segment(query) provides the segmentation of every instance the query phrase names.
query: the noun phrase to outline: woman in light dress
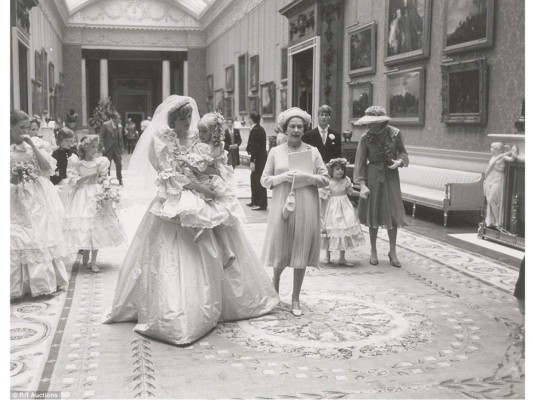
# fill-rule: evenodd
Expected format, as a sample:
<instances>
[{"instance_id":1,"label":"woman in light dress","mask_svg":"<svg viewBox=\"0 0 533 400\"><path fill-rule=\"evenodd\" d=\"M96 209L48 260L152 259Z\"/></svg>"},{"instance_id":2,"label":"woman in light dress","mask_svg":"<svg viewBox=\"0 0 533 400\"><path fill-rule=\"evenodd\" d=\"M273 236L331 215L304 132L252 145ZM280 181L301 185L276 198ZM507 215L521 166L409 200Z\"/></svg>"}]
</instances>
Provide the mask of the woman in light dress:
<instances>
[{"instance_id":1,"label":"woman in light dress","mask_svg":"<svg viewBox=\"0 0 533 400\"><path fill-rule=\"evenodd\" d=\"M34 296L51 294L67 284L68 277L63 258L65 254L64 240L62 230L63 206L56 189L50 180L50 176L54 174L56 166L55 161L48 153L39 149L28 134L30 123L28 115L20 110L11 110L10 151L10 163L11 169L25 162L33 171L34 175L28 180L20 179L17 174L11 173L10 198L11 211L10 216L10 263L11 299L19 298L28 293Z\"/></svg>"},{"instance_id":2,"label":"woman in light dress","mask_svg":"<svg viewBox=\"0 0 533 400\"><path fill-rule=\"evenodd\" d=\"M277 305L279 299L265 271L261 266L243 230L239 225L227 227L236 258L232 268L223 270L223 252L209 229L195 240L197 228L180 225L180 208L174 208L175 217L171 217L172 204L166 204L168 200L179 200L184 196L191 198L191 205L200 207L199 212L216 216L219 211L208 208L213 202L206 201L207 209L198 198L211 198L215 195L208 185L195 183L186 178L176 156L186 154L198 141L196 130L199 119L196 103L191 97L171 95L157 109L151 123L141 137L132 156L128 187L133 186L133 193L142 188L144 194L152 185L154 196L139 226L126 255L119 276L111 311L105 316L105 322L136 321L134 331L177 345L189 344L204 336L221 321L237 320L256 317L269 312ZM161 209L165 209L165 215L160 214ZM157 176L157 187L153 182Z\"/></svg>"},{"instance_id":3,"label":"woman in light dress","mask_svg":"<svg viewBox=\"0 0 533 400\"><path fill-rule=\"evenodd\" d=\"M260 183L267 189L272 189L272 199L269 213L264 247L262 258L266 266L274 268L274 286L278 292L281 274L287 266L294 269L292 300L292 313L296 316L302 315L299 297L307 266L318 267L320 252L320 210L318 188L327 186L330 180L321 156L316 148L302 142L302 135L311 121L310 115L296 106L281 113L278 118L278 123L287 136L287 141L270 150ZM289 153L311 151L313 173L308 173L289 169ZM287 199L294 187L294 211L287 213L284 209Z\"/></svg>"}]
</instances>

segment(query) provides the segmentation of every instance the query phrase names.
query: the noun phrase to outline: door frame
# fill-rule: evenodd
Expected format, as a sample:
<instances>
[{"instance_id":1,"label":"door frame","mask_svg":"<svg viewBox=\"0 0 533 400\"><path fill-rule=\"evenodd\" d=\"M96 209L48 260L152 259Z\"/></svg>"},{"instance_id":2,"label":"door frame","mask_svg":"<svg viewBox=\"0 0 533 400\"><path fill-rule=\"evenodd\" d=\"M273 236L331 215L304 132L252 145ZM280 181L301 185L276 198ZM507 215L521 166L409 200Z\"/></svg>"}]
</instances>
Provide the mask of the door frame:
<instances>
[{"instance_id":1,"label":"door frame","mask_svg":"<svg viewBox=\"0 0 533 400\"><path fill-rule=\"evenodd\" d=\"M312 87L313 93L312 102L313 100L311 119L312 117L312 126L314 127L318 125L318 111L320 96L320 36L316 36L288 48L288 82L287 86L288 90L287 98L288 108L293 106L292 98L293 96L293 56L298 53L311 49L313 50L313 83Z\"/></svg>"}]
</instances>

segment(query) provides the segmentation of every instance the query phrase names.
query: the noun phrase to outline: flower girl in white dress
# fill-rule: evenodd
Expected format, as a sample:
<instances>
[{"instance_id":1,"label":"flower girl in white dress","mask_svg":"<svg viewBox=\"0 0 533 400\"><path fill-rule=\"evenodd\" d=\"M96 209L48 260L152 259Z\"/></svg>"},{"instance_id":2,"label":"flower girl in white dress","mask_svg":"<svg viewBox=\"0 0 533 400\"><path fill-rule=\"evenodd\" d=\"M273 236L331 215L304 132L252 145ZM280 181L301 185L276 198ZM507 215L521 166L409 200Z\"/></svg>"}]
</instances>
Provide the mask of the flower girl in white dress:
<instances>
[{"instance_id":1,"label":"flower girl in white dress","mask_svg":"<svg viewBox=\"0 0 533 400\"><path fill-rule=\"evenodd\" d=\"M319 190L320 196L325 201L322 206L323 215L322 220L322 231L325 238L323 241L323 247L326 251L326 262L330 263L330 256L332 251L339 251L340 255L337 263L338 265L355 266L346 260L345 255L346 250L358 246L364 242L364 238L359 221L353 206L347 195L355 195L356 193L352 186L350 179L346 176L346 170L347 160L343 158L331 159L327 166L329 167L331 180L329 186Z\"/></svg>"},{"instance_id":2,"label":"flower girl in white dress","mask_svg":"<svg viewBox=\"0 0 533 400\"><path fill-rule=\"evenodd\" d=\"M95 157L97 152L99 140L98 135L88 135L82 139L78 147L79 158L74 154L68 159L67 176L68 183L74 187L68 198L65 208L64 224L63 229L67 248L73 250L83 249L83 264L87 265L89 258L89 252L92 250L90 267L93 272L99 272L99 268L96 264L96 260L99 249L105 247L113 247L121 244L126 241L125 233L118 216L111 201L104 200L103 190L109 191L108 170L110 162L106 157Z\"/></svg>"}]
</instances>

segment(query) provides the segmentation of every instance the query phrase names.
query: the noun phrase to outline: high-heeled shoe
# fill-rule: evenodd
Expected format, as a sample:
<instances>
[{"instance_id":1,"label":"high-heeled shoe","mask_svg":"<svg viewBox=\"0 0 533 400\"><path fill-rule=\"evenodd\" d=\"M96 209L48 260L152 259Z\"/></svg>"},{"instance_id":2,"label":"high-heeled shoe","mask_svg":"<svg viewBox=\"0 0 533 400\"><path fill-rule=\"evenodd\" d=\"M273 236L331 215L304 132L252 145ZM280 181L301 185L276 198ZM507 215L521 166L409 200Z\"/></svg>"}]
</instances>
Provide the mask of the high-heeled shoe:
<instances>
[{"instance_id":1,"label":"high-heeled shoe","mask_svg":"<svg viewBox=\"0 0 533 400\"><path fill-rule=\"evenodd\" d=\"M97 273L100 271L99 267L95 264L97 263L91 263L90 266L91 271Z\"/></svg>"},{"instance_id":2,"label":"high-heeled shoe","mask_svg":"<svg viewBox=\"0 0 533 400\"><path fill-rule=\"evenodd\" d=\"M292 301L292 310L291 310L293 315L298 317L302 315L302 312L299 301Z\"/></svg>"},{"instance_id":3,"label":"high-heeled shoe","mask_svg":"<svg viewBox=\"0 0 533 400\"><path fill-rule=\"evenodd\" d=\"M390 253L388 253L388 257L391 265L397 268L401 268L401 264L399 260L393 261L395 260L392 260Z\"/></svg>"},{"instance_id":4,"label":"high-heeled shoe","mask_svg":"<svg viewBox=\"0 0 533 400\"><path fill-rule=\"evenodd\" d=\"M377 255L374 261L371 255L369 262L372 265L378 265L378 260Z\"/></svg>"}]
</instances>

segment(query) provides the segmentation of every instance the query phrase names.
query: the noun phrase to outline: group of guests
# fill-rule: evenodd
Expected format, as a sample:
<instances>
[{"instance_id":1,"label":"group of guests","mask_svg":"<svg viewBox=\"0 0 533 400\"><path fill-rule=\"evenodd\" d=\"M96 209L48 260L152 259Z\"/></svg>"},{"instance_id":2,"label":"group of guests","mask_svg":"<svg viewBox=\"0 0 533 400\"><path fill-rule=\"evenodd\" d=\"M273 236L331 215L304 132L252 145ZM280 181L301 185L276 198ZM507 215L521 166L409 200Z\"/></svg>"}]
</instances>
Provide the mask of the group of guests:
<instances>
[{"instance_id":1,"label":"group of guests","mask_svg":"<svg viewBox=\"0 0 533 400\"><path fill-rule=\"evenodd\" d=\"M242 141L232 124L217 113L209 113L200 118L195 100L186 96L171 95L161 104L137 144L130 163L127 188L137 204L146 204L145 212L122 264L111 309L104 318L105 322L136 321L135 331L175 344L191 343L204 335L220 321L247 319L270 312L278 304L280 276L286 267L294 269L291 311L296 316L301 316L300 294L307 266L319 267L320 248L340 252L339 264L349 265L344 252L364 241L358 219L347 196L356 194L346 174L346 160L340 157L340 135L328 128L331 109L321 106L319 127L306 133L312 117L296 106L279 114L278 124L288 140L266 153L266 143L249 145L253 178L265 192L264 204L255 196L252 205L266 208L266 188L273 189L263 253L259 262L242 228L245 217L237 197L231 160ZM96 254L101 245L116 245L125 241L122 227L113 207L102 213L95 201L97 186L108 177L109 158L96 156L100 137L93 135L81 141L77 157L59 146L67 161L66 182L77 189L62 201L48 177L56 174L53 158L39 149L26 134L30 121L22 111L13 111L11 117L11 164L24 160L33 164L39 178L23 183L12 181L12 209L11 262L12 299L28 292L35 295L52 293L68 281L63 259L66 245L84 250L84 261L91 267L96 264ZM379 227L387 227L390 239L389 262L400 268L395 249L396 230L405 223L397 168L409 163L398 129L388 126L388 118L381 107L370 107L359 123L370 126L359 144L353 179L360 187L359 219L370 228L371 264L377 264L376 236ZM310 170L289 168L289 158L300 151L309 154ZM262 134L258 115L252 114L251 138ZM262 266L273 267L273 281L269 279ZM111 147L102 135L103 149ZM88 220L98 221L99 232ZM107 125L114 129L116 122L111 118ZM88 251L93 251L90 264Z\"/></svg>"},{"instance_id":2,"label":"group of guests","mask_svg":"<svg viewBox=\"0 0 533 400\"><path fill-rule=\"evenodd\" d=\"M89 135L81 140L76 151L72 149L75 134L66 126L58 131L58 148L52 152L52 146L37 136L31 136L35 122L22 110L12 110L10 118L10 164L11 168L10 187L11 217L10 256L11 299L16 299L28 294L34 296L51 294L64 287L69 279L65 266L68 261L68 255L79 251L83 251L83 262L95 272L99 270L96 264L96 256L99 248L120 245L126 238L115 209L109 204L97 205L96 197L108 176L109 161L104 157L96 157L99 139L98 135ZM90 265L88 259L90 250L92 254Z\"/></svg>"}]
</instances>

